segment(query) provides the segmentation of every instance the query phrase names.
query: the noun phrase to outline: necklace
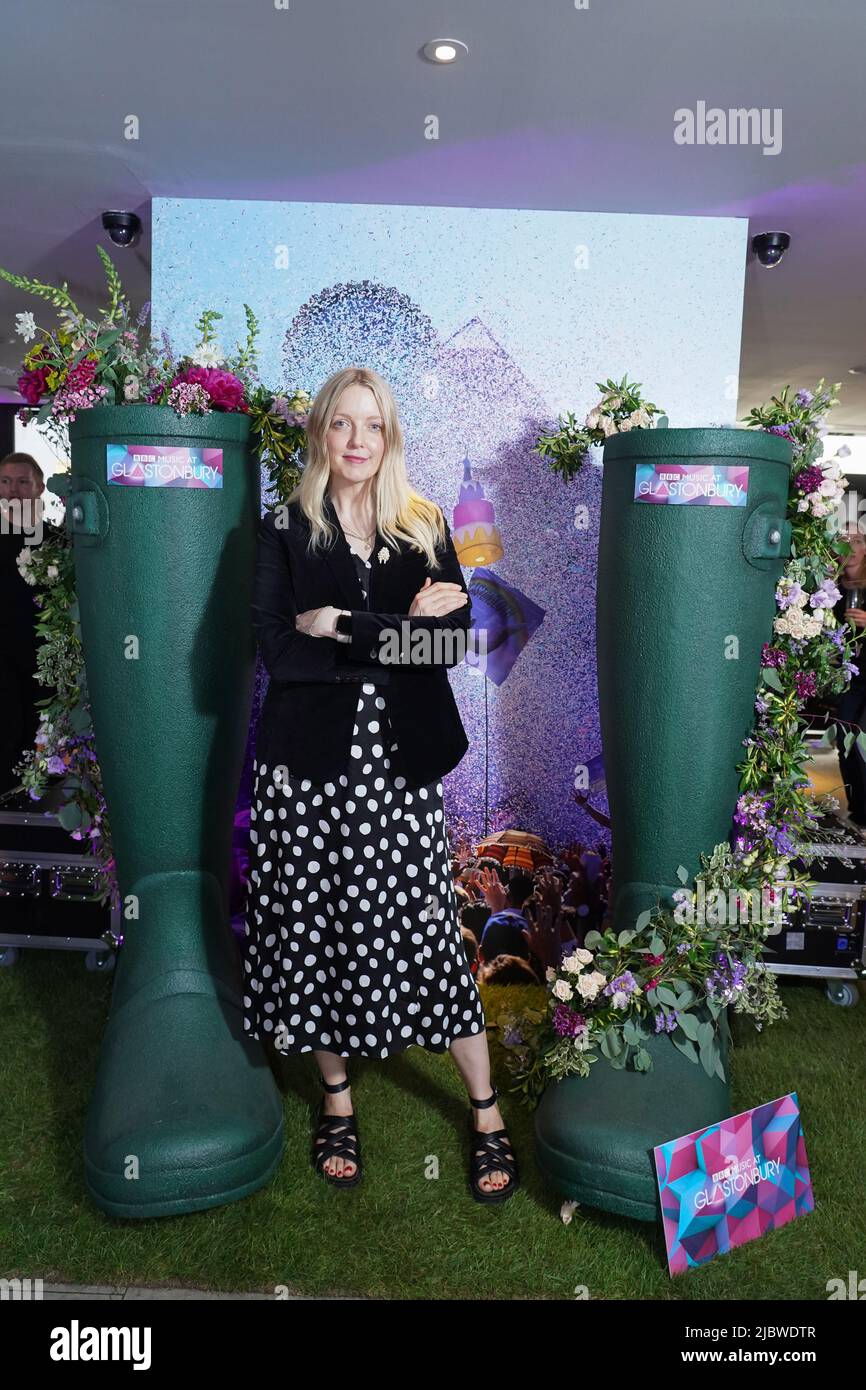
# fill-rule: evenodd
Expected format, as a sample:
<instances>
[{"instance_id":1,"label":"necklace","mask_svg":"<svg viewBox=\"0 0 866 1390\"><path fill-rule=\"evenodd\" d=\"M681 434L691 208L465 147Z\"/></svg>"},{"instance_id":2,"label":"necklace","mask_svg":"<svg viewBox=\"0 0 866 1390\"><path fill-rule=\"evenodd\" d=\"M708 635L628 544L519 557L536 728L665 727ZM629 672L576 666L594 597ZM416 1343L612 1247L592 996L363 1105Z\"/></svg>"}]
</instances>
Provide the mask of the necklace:
<instances>
[{"instance_id":1,"label":"necklace","mask_svg":"<svg viewBox=\"0 0 866 1390\"><path fill-rule=\"evenodd\" d=\"M341 527L345 534L351 535L358 539L362 540L365 544L375 538L376 532L376 527L368 535L362 535L351 530L343 524L338 515L338 520Z\"/></svg>"}]
</instances>

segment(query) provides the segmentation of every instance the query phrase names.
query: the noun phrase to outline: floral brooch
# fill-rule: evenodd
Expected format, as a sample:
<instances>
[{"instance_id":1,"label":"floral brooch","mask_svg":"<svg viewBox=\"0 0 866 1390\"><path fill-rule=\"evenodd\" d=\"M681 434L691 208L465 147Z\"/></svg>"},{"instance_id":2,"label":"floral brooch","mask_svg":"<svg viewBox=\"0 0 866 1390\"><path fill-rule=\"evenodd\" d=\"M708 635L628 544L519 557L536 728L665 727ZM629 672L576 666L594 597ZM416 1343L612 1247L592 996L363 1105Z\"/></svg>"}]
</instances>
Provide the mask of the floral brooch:
<instances>
[{"instance_id":1,"label":"floral brooch","mask_svg":"<svg viewBox=\"0 0 866 1390\"><path fill-rule=\"evenodd\" d=\"M383 546L377 554L377 560L383 564L389 559L389 551L387 546Z\"/></svg>"}]
</instances>

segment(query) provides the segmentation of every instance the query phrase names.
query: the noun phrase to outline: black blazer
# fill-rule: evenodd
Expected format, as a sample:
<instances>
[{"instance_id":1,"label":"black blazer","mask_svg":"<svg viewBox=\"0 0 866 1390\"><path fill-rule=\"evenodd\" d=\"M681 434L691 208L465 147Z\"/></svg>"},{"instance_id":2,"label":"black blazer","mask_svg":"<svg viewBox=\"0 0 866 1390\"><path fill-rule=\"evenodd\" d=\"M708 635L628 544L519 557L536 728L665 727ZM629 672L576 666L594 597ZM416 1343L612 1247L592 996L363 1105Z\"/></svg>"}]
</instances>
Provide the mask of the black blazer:
<instances>
[{"instance_id":1,"label":"black blazer","mask_svg":"<svg viewBox=\"0 0 866 1390\"><path fill-rule=\"evenodd\" d=\"M256 743L257 763L288 768L288 774L321 783L335 779L347 769L360 682L379 685L399 748L398 758L391 755L391 771L402 774L411 788L437 780L460 762L469 745L446 671L464 657L460 636L471 628L471 602L443 617L408 617L409 606L429 573L432 581L457 582L468 593L446 520L444 543L436 550L442 569L431 572L424 556L400 540L397 551L377 532L372 554L367 609L360 608L359 575L329 495L325 497L325 512L337 531L328 548L308 552L309 524L297 501L276 510L260 518L251 620L270 681L262 708ZM458 635L443 642L428 665L388 662L387 643L379 657L381 635L394 629L400 635L408 622L409 641L417 630L452 630ZM351 642L297 632L295 615L326 604L352 612ZM384 564L376 558L383 545L389 552Z\"/></svg>"}]
</instances>

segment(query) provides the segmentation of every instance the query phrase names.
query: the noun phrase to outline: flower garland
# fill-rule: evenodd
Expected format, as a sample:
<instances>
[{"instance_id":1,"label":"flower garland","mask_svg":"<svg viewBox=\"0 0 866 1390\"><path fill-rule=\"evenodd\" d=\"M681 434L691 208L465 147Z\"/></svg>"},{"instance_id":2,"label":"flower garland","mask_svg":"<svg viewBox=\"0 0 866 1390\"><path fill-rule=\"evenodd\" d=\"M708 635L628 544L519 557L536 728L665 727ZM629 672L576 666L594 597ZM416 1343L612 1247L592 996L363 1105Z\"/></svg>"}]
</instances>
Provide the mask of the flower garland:
<instances>
[{"instance_id":1,"label":"flower garland","mask_svg":"<svg viewBox=\"0 0 866 1390\"><path fill-rule=\"evenodd\" d=\"M838 460L849 452L844 446L832 460L820 461L826 413L839 399L821 380L814 391L785 389L767 405L753 410L743 423L789 438L793 447L788 510L792 530L791 553L777 587L773 643L763 647L760 683L755 700L756 723L739 766L740 792L733 815L733 843L718 844L702 861L691 888L683 865L676 870L682 887L672 895L673 907L660 904L640 915L633 930L594 932L546 973L548 993L545 1009L528 1009L504 1016L502 1038L516 1093L527 1105L536 1102L548 1083L574 1073L584 1077L601 1054L613 1067L647 1071L653 1066L646 1040L662 1032L691 1061L724 1078L720 1047L729 1034L726 1009L751 1016L757 1029L787 1017L774 976L763 959L766 940L811 893L814 884L791 861L809 864L816 855L803 847L825 839L816 814L823 801L807 795L804 703L815 696L833 697L845 690L856 667L851 658L859 633L844 634L832 608L841 595L835 581L850 547L837 536L841 498L847 483ZM548 448L555 470L570 448L570 436Z\"/></svg>"},{"instance_id":2,"label":"flower garland","mask_svg":"<svg viewBox=\"0 0 866 1390\"><path fill-rule=\"evenodd\" d=\"M214 412L241 413L249 416L253 454L268 471L269 506L276 506L298 482L311 396L302 390L280 395L260 383L257 361L258 320L245 304L246 340L228 355L217 341L215 328L222 315L207 309L197 323L198 340L191 354L178 359L166 332L156 340L144 332L151 305L146 304L134 318L113 262L101 247L96 247L106 273L109 301L95 319L87 318L69 295L67 285L53 286L0 269L2 279L53 304L61 324L53 331L39 327L30 311L16 314L16 330L25 342L42 337L26 354L18 386L27 404L17 414L24 424L33 418L59 452L69 455L67 426L81 410L101 404L169 406L179 416ZM75 840L88 840L95 863L96 889L101 901L120 905L109 824L94 741L80 633L72 540L65 529L44 525L42 544L23 547L16 560L23 579L37 590L37 678L54 692L38 704L40 718L34 746L13 769L22 779L3 799L25 790L32 800L42 800L50 788L60 795L59 821Z\"/></svg>"},{"instance_id":3,"label":"flower garland","mask_svg":"<svg viewBox=\"0 0 866 1390\"><path fill-rule=\"evenodd\" d=\"M601 444L613 434L667 423L667 417L659 414L659 407L642 400L639 383L629 382L626 374L619 384L611 379L595 384L603 395L586 416L584 426L579 427L573 414L558 418L559 428L549 434L541 434L536 441L535 452L550 459L550 468L567 482L576 477L587 461L591 446Z\"/></svg>"}]
</instances>

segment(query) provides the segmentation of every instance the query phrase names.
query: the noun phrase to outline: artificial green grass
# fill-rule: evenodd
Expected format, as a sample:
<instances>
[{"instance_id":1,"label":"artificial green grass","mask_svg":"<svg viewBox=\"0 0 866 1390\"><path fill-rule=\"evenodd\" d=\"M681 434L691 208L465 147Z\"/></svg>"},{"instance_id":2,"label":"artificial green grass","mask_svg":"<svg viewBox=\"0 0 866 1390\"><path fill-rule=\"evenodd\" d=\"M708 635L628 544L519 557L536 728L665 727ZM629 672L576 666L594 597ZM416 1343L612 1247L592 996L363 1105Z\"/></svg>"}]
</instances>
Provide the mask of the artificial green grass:
<instances>
[{"instance_id":1,"label":"artificial green grass","mask_svg":"<svg viewBox=\"0 0 866 1390\"><path fill-rule=\"evenodd\" d=\"M866 1274L866 1106L866 1000L847 1010L828 1003L819 984L794 980L781 986L791 1018L759 1036L748 1022L734 1021L733 1110L737 1112L795 1090L799 1094L816 1201L815 1212L673 1281L668 1277L661 1228L579 1207L569 1226L560 1221L561 1198L546 1186L533 1161L531 1114L505 1093L501 1104L521 1166L522 1187L504 1207L474 1203L467 1185L467 1105L462 1080L451 1058L415 1048L381 1061L358 1058L348 1063L366 1170L362 1184L346 1192L331 1188L308 1163L312 1110L320 1095L312 1054L273 1059L285 1098L286 1142L283 1163L268 1186L238 1203L189 1215L144 1221L108 1219L91 1201L83 1185L81 1141L110 996L111 978L86 972L80 955L24 952L15 968L0 970L0 1237L0 1274L85 1284L177 1285L226 1291L256 1290L416 1299L572 1299L581 1285L596 1299L827 1299L827 1279ZM543 998L543 990L494 986L483 991L489 1024L503 1007ZM503 1093L509 1081L500 1050L493 1042L494 1077Z\"/></svg>"}]
</instances>

